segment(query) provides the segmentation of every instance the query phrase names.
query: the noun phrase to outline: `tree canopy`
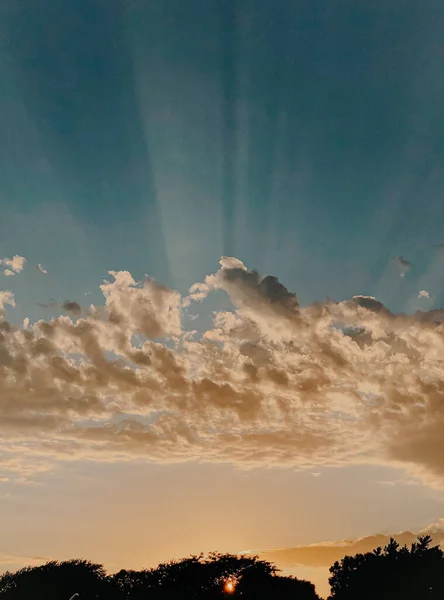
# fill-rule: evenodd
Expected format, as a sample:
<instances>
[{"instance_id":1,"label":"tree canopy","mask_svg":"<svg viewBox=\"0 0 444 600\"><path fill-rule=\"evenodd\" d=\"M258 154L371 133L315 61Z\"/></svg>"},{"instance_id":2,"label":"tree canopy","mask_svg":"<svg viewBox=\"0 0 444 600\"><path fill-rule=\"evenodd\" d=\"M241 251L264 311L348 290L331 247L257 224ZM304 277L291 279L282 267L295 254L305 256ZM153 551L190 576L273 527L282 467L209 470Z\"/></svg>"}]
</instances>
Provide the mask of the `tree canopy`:
<instances>
[{"instance_id":1,"label":"tree canopy","mask_svg":"<svg viewBox=\"0 0 444 600\"><path fill-rule=\"evenodd\" d=\"M50 600L69 600L77 592L79 600L105 599L110 600L214 600L231 597L246 600L267 600L275 597L284 600L319 600L312 583L292 577L280 577L274 565L255 556L239 556L228 554L211 553L207 556L200 555L160 564L155 568L138 571L132 570L122 570L113 575L108 575L101 565L82 560L59 562L54 561L38 567L27 567L14 573L6 572L0 578L0 600L28 600L35 598Z\"/></svg>"},{"instance_id":2,"label":"tree canopy","mask_svg":"<svg viewBox=\"0 0 444 600\"><path fill-rule=\"evenodd\" d=\"M444 598L444 552L437 546L431 547L431 536L420 536L417 542L413 543L410 549L405 546L401 547L393 538L384 549L380 547L371 552L344 557L340 562L336 562L330 569L331 576L329 580L332 600L389 600L418 600L426 598L432 600Z\"/></svg>"},{"instance_id":3,"label":"tree canopy","mask_svg":"<svg viewBox=\"0 0 444 600\"><path fill-rule=\"evenodd\" d=\"M102 565L85 560L53 561L37 567L26 567L14 573L8 571L0 576L0 600L69 600L76 594L82 600L230 600L320 600L312 583L295 577L280 575L275 565L256 556L213 553L205 555L201 554L160 564L154 568L139 570L121 570L114 574L107 574ZM427 598L435 600L444 598L444 552L437 546L432 546L430 536L421 536L409 547L401 547L393 538L385 548L378 547L371 552L344 557L330 568L331 600L420 600Z\"/></svg>"}]
</instances>

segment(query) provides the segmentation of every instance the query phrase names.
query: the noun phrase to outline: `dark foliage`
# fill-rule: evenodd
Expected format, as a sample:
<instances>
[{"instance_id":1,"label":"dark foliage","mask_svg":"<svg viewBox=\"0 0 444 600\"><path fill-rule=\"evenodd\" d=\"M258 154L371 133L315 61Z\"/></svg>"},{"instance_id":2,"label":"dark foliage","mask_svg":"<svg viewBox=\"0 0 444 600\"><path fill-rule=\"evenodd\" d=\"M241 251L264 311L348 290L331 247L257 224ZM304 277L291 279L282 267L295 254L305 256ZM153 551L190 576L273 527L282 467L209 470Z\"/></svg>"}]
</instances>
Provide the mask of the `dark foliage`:
<instances>
[{"instance_id":1,"label":"dark foliage","mask_svg":"<svg viewBox=\"0 0 444 600\"><path fill-rule=\"evenodd\" d=\"M430 547L431 540L430 536L418 537L418 542L412 544L410 549L405 546L401 548L395 540L391 539L389 544L384 549L378 548L372 552L352 556L346 556L341 562L337 562L330 568L331 576L329 580L332 600L395 600L419 600L426 599L435 600L444 598L444 552L438 547Z\"/></svg>"},{"instance_id":2,"label":"dark foliage","mask_svg":"<svg viewBox=\"0 0 444 600\"><path fill-rule=\"evenodd\" d=\"M69 600L72 595L78 592L83 600L91 600L102 597L107 597L112 590L113 585L102 566L83 560L73 560L65 562L52 561L38 567L26 567L15 573L6 572L0 578L0 598L7 600L29 600L33 598L53 600L57 598Z\"/></svg>"},{"instance_id":3,"label":"dark foliage","mask_svg":"<svg viewBox=\"0 0 444 600\"><path fill-rule=\"evenodd\" d=\"M162 564L153 569L138 571L123 570L113 575L107 575L102 566L85 561L51 562L39 567L27 567L15 573L7 572L0 577L0 600L30 600L34 598L49 600L69 600L76 592L81 600L178 600L213 600L220 599L267 600L271 599L294 600L319 600L312 583L291 577L280 577L275 566L257 557L212 553L206 557L202 555ZM230 581L232 587L226 587Z\"/></svg>"}]
</instances>

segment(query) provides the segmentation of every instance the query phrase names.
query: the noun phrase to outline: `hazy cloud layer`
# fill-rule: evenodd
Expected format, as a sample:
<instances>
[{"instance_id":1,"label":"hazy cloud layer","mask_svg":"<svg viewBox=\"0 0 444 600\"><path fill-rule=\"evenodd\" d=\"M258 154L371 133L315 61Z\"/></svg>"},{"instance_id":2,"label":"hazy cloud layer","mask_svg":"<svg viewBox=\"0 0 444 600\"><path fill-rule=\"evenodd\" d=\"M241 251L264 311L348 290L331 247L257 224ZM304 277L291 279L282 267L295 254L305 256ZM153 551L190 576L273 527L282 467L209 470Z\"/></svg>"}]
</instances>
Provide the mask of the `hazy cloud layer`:
<instances>
[{"instance_id":1,"label":"hazy cloud layer","mask_svg":"<svg viewBox=\"0 0 444 600\"><path fill-rule=\"evenodd\" d=\"M247 269L239 259L222 257L220 270L192 287L188 298L149 279L137 284L128 272L110 272L112 280L100 285L105 304L82 309L74 302L70 314L17 328L6 320L5 306L15 304L11 292L0 292L0 414L2 421L0 467L5 477L25 476L29 469L45 471L58 460L85 458L114 461L140 457L153 461L218 461L244 466L254 465L308 467L362 463L401 465L435 485L444 483L444 311L437 310L409 315L393 314L373 297L357 296L346 302L316 303L305 307L273 276L264 277ZM232 301L233 311L215 313L213 326L204 332L183 330L183 315L196 300L204 314L206 296L215 290L225 290Z\"/></svg>"},{"instance_id":2,"label":"hazy cloud layer","mask_svg":"<svg viewBox=\"0 0 444 600\"><path fill-rule=\"evenodd\" d=\"M252 552L252 554L259 554L261 558L275 563L284 574L288 574L303 578L307 578L315 583L317 592L324 597L328 596L330 592L328 581L330 575L329 568L335 561L340 561L344 556L370 552L379 546L384 548L389 542L391 536L401 545L409 546L416 541L419 534L430 534L433 540L432 544L444 546L444 532L442 519L440 522L427 528L421 532L415 533L408 531L387 535L379 534L368 536L355 540L344 540L314 544L307 546L273 550L259 551Z\"/></svg>"},{"instance_id":3,"label":"hazy cloud layer","mask_svg":"<svg viewBox=\"0 0 444 600\"><path fill-rule=\"evenodd\" d=\"M340 560L347 555L352 556L356 554L370 552L379 547L385 547L393 537L401 546L405 545L409 546L417 540L418 535L430 534L434 544L444 546L444 530L442 520L438 523L430 526L420 532L415 533L408 531L387 535L379 534L368 536L355 540L344 540L314 544L292 548L265 551L259 552L260 556L277 564L280 568L287 569L298 566L315 567L329 567L336 561Z\"/></svg>"}]
</instances>

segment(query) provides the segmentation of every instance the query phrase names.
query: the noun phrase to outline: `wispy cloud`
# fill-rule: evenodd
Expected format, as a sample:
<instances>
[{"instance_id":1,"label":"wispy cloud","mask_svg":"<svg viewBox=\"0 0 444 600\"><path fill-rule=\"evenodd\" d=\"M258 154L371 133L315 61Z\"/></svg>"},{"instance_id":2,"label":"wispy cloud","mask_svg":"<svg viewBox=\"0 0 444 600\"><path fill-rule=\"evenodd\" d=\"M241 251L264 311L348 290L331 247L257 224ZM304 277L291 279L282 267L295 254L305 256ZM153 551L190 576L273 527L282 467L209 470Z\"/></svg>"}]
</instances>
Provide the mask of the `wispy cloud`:
<instances>
[{"instance_id":1,"label":"wispy cloud","mask_svg":"<svg viewBox=\"0 0 444 600\"><path fill-rule=\"evenodd\" d=\"M80 304L74 301L64 301L62 304L63 309L67 312L69 312L77 316L80 316L82 309Z\"/></svg>"},{"instance_id":2,"label":"wispy cloud","mask_svg":"<svg viewBox=\"0 0 444 600\"><path fill-rule=\"evenodd\" d=\"M38 270L41 274L45 274L45 276L48 272L40 263L36 265L37 272Z\"/></svg>"},{"instance_id":3,"label":"wispy cloud","mask_svg":"<svg viewBox=\"0 0 444 600\"><path fill-rule=\"evenodd\" d=\"M0 554L0 571L19 569L26 566L38 566L47 562L52 559L48 557L34 556L27 556L4 554Z\"/></svg>"},{"instance_id":4,"label":"wispy cloud","mask_svg":"<svg viewBox=\"0 0 444 600\"><path fill-rule=\"evenodd\" d=\"M392 257L392 261L395 265L400 273L400 277L405 277L405 274L409 271L411 266L410 262L406 260L403 256L398 256L396 257Z\"/></svg>"},{"instance_id":5,"label":"wispy cloud","mask_svg":"<svg viewBox=\"0 0 444 600\"><path fill-rule=\"evenodd\" d=\"M245 467L257 465L305 467L314 475L321 466L371 463L403 465L406 470L433 485L444 486L444 368L441 360L444 350L444 311L419 312L409 315L392 313L375 298L359 295L347 301L300 305L296 296L272 276L263 277L236 259L223 257L220 270L194 286L186 297L149 279L138 284L128 272L110 272L111 279L100 286L105 303L80 312L80 305L69 306L75 316L64 315L17 328L3 317L0 321L1 338L0 403L2 430L0 468L4 474L45 471L58 461L87 458L99 461L129 460L135 457L157 462L203 461L226 462ZM185 329L183 315L191 303L201 300L215 290L224 290L232 301L232 310L215 313L211 328L196 333ZM13 294L0 291L0 308L15 304Z\"/></svg>"}]
</instances>

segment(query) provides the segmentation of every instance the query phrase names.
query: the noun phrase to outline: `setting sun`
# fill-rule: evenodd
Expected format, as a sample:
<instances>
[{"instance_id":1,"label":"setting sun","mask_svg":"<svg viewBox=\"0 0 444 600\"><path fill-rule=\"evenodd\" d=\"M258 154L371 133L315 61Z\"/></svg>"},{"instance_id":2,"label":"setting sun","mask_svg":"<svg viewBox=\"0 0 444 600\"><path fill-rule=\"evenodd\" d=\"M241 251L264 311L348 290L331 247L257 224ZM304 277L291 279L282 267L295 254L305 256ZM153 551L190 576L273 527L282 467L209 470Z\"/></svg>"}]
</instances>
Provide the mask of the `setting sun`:
<instances>
[{"instance_id":1,"label":"setting sun","mask_svg":"<svg viewBox=\"0 0 444 600\"><path fill-rule=\"evenodd\" d=\"M226 593L233 593L235 589L235 585L233 581L227 581L225 584L224 589Z\"/></svg>"}]
</instances>

